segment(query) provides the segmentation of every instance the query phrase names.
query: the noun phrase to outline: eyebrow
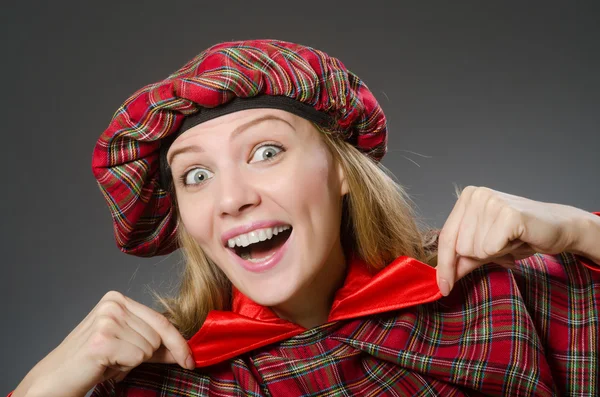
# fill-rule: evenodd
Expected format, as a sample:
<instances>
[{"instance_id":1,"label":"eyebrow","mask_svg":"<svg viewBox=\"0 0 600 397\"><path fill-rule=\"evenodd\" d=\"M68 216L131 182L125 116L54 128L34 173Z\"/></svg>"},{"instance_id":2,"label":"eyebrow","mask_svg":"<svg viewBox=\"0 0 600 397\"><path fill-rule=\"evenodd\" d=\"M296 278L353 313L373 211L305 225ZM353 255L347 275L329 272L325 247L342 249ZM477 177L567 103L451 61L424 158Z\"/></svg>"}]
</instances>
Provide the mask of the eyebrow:
<instances>
[{"instance_id":1,"label":"eyebrow","mask_svg":"<svg viewBox=\"0 0 600 397\"><path fill-rule=\"evenodd\" d=\"M250 121L235 128L231 135L230 140L233 140L237 135L251 127L268 120L277 120L282 121L289 125L293 130L294 128L291 123L284 119L272 114L269 114ZM199 146L195 145L191 145L185 147L174 150L167 158L167 164L171 165L173 160L176 156L184 153L193 152L199 153L205 151Z\"/></svg>"}]
</instances>

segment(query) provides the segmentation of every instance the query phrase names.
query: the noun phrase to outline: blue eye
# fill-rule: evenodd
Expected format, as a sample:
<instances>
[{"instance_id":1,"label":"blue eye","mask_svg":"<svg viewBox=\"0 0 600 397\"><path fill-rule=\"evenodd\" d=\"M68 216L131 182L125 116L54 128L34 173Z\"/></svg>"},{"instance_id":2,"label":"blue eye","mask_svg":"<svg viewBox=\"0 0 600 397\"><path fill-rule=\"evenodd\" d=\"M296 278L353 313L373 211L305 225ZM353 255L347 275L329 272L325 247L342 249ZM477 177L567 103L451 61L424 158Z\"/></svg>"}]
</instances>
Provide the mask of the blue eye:
<instances>
[{"instance_id":1,"label":"blue eye","mask_svg":"<svg viewBox=\"0 0 600 397\"><path fill-rule=\"evenodd\" d=\"M280 153L284 149L280 145L269 144L260 147L255 151L250 162L263 161L267 161L272 159Z\"/></svg>"},{"instance_id":2,"label":"blue eye","mask_svg":"<svg viewBox=\"0 0 600 397\"><path fill-rule=\"evenodd\" d=\"M185 185L196 185L204 183L214 175L213 173L205 169L201 168L194 168L185 174L183 179Z\"/></svg>"}]
</instances>

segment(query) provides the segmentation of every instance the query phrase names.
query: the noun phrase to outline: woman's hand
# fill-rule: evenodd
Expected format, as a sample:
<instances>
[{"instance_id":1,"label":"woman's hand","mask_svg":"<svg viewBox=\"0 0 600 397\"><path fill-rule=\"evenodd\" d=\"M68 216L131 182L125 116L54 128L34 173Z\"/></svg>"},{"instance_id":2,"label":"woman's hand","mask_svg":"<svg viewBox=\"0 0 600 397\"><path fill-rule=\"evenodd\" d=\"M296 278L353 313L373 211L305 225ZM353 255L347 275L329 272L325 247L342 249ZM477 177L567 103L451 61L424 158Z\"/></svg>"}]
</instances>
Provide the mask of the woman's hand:
<instances>
[{"instance_id":1,"label":"woman's hand","mask_svg":"<svg viewBox=\"0 0 600 397\"><path fill-rule=\"evenodd\" d=\"M571 250L575 245L578 238L577 220L588 215L586 211L570 206L535 201L482 187L467 186L462 192L440 233L438 247L437 281L442 295L447 295L456 281L483 264L493 262L505 266L514 266L514 261L528 257L535 253L554 254Z\"/></svg>"},{"instance_id":2,"label":"woman's hand","mask_svg":"<svg viewBox=\"0 0 600 397\"><path fill-rule=\"evenodd\" d=\"M163 315L115 291L109 291L75 329L51 352L33 368L15 390L14 396L24 395L43 396L82 397L97 384L108 379L121 380L134 368L144 362L176 363L187 369L186 359L192 355L186 340Z\"/></svg>"}]
</instances>

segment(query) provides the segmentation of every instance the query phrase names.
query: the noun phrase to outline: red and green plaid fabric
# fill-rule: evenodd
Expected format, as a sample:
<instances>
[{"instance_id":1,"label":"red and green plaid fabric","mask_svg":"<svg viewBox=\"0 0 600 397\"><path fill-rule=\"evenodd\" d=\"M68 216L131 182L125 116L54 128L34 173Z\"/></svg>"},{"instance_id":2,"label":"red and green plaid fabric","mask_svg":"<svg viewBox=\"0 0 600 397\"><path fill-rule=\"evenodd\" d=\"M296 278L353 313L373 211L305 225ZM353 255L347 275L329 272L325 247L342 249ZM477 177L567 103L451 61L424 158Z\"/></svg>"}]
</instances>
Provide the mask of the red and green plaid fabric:
<instances>
[{"instance_id":1,"label":"red and green plaid fabric","mask_svg":"<svg viewBox=\"0 0 600 397\"><path fill-rule=\"evenodd\" d=\"M338 123L333 129L360 150L375 160L379 160L385 154L387 141L386 119L376 99L364 83L337 59L311 47L275 40L253 40L221 43L202 52L164 80L146 86L137 91L118 108L109 125L97 142L93 154L92 169L112 214L114 230L117 244L123 252L139 256L149 256L166 254L176 249L176 218L169 193L159 185L159 148L162 139L177 131L185 117L195 113L202 107L211 108L228 102L235 97L247 98L261 95L284 96L303 102L326 114Z\"/></svg>"},{"instance_id":2,"label":"red and green plaid fabric","mask_svg":"<svg viewBox=\"0 0 600 397\"><path fill-rule=\"evenodd\" d=\"M477 270L459 281L450 295L437 301L379 315L325 324L279 343L267 346L216 365L189 371L178 366L145 363L136 368L121 383L103 382L94 389L92 397L121 396L149 397L168 396L421 396L597 396L600 391L600 272L590 270L572 254L564 253L556 256L538 254L518 262L515 271L491 264Z\"/></svg>"}]
</instances>

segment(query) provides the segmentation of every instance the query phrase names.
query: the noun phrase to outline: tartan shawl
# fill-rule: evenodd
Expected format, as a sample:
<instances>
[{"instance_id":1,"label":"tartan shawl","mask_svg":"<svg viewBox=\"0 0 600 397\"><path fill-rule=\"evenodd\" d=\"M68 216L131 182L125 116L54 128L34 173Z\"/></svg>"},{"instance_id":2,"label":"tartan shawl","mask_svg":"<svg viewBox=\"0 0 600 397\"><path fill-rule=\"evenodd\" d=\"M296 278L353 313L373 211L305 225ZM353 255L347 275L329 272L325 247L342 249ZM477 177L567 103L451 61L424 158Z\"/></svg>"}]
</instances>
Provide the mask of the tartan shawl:
<instances>
[{"instance_id":1,"label":"tartan shawl","mask_svg":"<svg viewBox=\"0 0 600 397\"><path fill-rule=\"evenodd\" d=\"M186 370L174 364L144 363L137 367L120 383L102 382L93 390L92 397L225 396L382 396L483 396L589 396L598 395L600 384L599 320L600 314L600 272L591 270L581 257L568 253L555 255L537 254L517 262L513 271L491 263L478 269L458 281L449 296L440 298L429 290L431 301L394 310L329 322L313 329L304 330L294 336L242 353L209 366ZM426 274L414 286L433 288L427 279L432 276L424 263L405 257L396 263L395 277L402 286L403 263L420 267ZM353 272L349 271L345 286L353 283ZM383 301L390 291L378 289Z\"/></svg>"}]
</instances>

